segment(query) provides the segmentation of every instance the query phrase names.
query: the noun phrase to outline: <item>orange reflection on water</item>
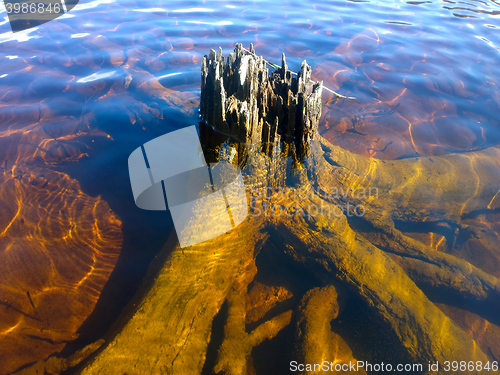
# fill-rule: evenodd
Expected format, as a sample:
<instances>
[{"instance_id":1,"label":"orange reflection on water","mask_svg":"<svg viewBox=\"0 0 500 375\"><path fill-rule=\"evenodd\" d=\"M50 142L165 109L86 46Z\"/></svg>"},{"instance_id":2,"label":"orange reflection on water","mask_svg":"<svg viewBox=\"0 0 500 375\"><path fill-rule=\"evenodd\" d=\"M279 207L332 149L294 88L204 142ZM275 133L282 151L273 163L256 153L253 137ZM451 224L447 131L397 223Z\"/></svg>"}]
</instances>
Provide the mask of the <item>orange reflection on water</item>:
<instances>
[{"instance_id":1,"label":"orange reflection on water","mask_svg":"<svg viewBox=\"0 0 500 375\"><path fill-rule=\"evenodd\" d=\"M84 194L76 181L61 173L45 169L14 166L11 170L1 170L0 179L0 258L0 373L8 373L25 364L42 359L55 351L61 350L65 343L76 338L76 331L93 309L101 291L116 263L122 244L121 222L111 211L106 203L99 197L94 198Z\"/></svg>"},{"instance_id":2,"label":"orange reflection on water","mask_svg":"<svg viewBox=\"0 0 500 375\"><path fill-rule=\"evenodd\" d=\"M390 32L379 36L374 29L368 28L349 39L342 39L331 53L332 59L325 55L326 61L313 68L314 80L324 80L324 85L347 96L356 96L357 100L338 99L333 103L327 103L333 95L325 93L326 104L323 108L324 127L319 131L331 142L359 154L384 159L394 159L403 157L446 154L455 151L468 151L481 148L494 141L485 132L483 123L490 127L497 124L494 120L478 113L477 109L464 110L465 103L490 94L495 101L488 100L489 112L499 103L493 86L470 89L473 84L464 80L464 74L443 56L443 67L429 62L426 53L420 60L400 53L402 60L393 62L384 55L384 43L390 44L393 38ZM356 90L345 90L347 86Z\"/></svg>"},{"instance_id":3,"label":"orange reflection on water","mask_svg":"<svg viewBox=\"0 0 500 375\"><path fill-rule=\"evenodd\" d=\"M163 123L163 108L175 107L184 112L193 112L197 104L192 93L181 93L164 87L156 76L151 73L172 66L198 65L198 55L185 50L192 46L192 39L173 40L168 52L139 47L129 51L126 63L119 48L102 35L85 41L80 59L72 60L62 53L45 52L40 58L43 62L28 66L33 77L25 91L14 85L1 91L0 114L0 261L0 374L9 373L27 364L41 360L62 350L65 345L77 337L77 331L94 309L101 292L116 264L123 240L120 221L100 197L90 197L83 192L78 182L67 175L52 169L93 157L98 143L100 148L113 145L113 138L104 131L98 129L95 108L118 108L129 120L116 125L122 127L138 125L144 128ZM98 70L100 63L92 51L106 52L101 56L108 56L111 69L105 71L102 79L77 78L63 69L73 63ZM18 73L28 68L21 66L11 70ZM47 61L52 68L49 72L46 66Z\"/></svg>"}]
</instances>

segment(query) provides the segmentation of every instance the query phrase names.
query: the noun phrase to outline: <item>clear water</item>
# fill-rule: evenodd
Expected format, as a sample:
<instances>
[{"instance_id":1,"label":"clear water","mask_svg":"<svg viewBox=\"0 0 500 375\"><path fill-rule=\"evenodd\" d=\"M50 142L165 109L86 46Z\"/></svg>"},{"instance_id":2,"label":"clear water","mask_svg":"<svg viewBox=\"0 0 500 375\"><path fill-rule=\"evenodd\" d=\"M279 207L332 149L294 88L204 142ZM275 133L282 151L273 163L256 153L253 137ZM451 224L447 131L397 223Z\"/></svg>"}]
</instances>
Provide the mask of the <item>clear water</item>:
<instances>
[{"instance_id":1,"label":"clear water","mask_svg":"<svg viewBox=\"0 0 500 375\"><path fill-rule=\"evenodd\" d=\"M333 143L356 153L383 159L394 159L422 155L436 155L481 149L500 144L500 3L491 0L441 1L377 1L363 0L319 2L307 1L204 1L83 1L67 15L33 29L12 35L5 9L0 7L0 69L0 164L9 168L16 163L41 161L34 156L33 145L38 145L36 136L27 143L23 137L30 133L33 126L40 125L46 135L61 139L57 147L45 154L45 165L67 173L81 183L84 192L92 196L101 195L124 222L124 246L118 265L120 273L113 275L97 306L97 315L83 329L92 338L107 328L136 289L151 259L165 241L173 225L168 215L142 212L134 207L128 180L126 160L132 150L156 136L198 122L201 59L212 48L222 47L224 54L230 53L236 43L253 44L257 53L278 64L284 52L290 69L297 71L305 58L312 67L314 79L343 95L353 96L357 99L330 101L334 95L325 92L320 132Z\"/></svg>"},{"instance_id":2,"label":"clear water","mask_svg":"<svg viewBox=\"0 0 500 375\"><path fill-rule=\"evenodd\" d=\"M222 47L226 54L236 42L253 43L258 53L275 62L286 52L290 67L297 69L304 58L314 69L314 78L340 93L356 97L357 101L343 101L325 106L321 132L335 143L361 154L392 159L416 154L427 155L470 150L496 144L500 141L498 112L500 100L498 94L500 5L494 1L470 1L404 1L258 2L157 2L99 1L83 2L62 19L13 35L5 18L0 27L0 86L4 92L14 87L23 95L9 105L44 102L54 111L78 118L98 104L97 97L88 98L84 109L85 98L78 92L79 80L89 77L110 83L122 76L129 66L133 66L156 77L163 77L160 81L164 86L191 93L196 101L199 87L199 67L202 56L212 48ZM168 124L176 123L176 115L166 117ZM3 118L2 125L21 120ZM63 101L72 101L68 107Z\"/></svg>"}]
</instances>

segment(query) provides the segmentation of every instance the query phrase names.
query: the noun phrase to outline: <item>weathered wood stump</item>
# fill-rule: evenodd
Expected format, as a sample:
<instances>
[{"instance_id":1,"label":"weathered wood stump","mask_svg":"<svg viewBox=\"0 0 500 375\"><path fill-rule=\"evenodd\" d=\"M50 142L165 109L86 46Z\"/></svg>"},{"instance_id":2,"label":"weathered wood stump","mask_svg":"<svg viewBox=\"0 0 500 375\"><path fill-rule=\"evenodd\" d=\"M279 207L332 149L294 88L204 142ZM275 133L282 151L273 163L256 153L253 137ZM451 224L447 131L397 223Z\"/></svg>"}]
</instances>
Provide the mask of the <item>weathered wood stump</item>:
<instances>
[{"instance_id":1,"label":"weathered wood stump","mask_svg":"<svg viewBox=\"0 0 500 375\"><path fill-rule=\"evenodd\" d=\"M200 112L206 122L222 133L233 136L243 144L260 145L268 155L272 146L282 141L289 145L294 144L299 155L307 157L309 141L317 134L321 110L322 82L315 83L310 94L311 68L304 60L297 77L293 77L287 66L284 53L281 68L270 74L262 57L255 56L252 44L246 53L241 44L237 44L235 50L229 54L225 63L220 47L217 53L212 49L208 57L202 59L202 72Z\"/></svg>"}]
</instances>

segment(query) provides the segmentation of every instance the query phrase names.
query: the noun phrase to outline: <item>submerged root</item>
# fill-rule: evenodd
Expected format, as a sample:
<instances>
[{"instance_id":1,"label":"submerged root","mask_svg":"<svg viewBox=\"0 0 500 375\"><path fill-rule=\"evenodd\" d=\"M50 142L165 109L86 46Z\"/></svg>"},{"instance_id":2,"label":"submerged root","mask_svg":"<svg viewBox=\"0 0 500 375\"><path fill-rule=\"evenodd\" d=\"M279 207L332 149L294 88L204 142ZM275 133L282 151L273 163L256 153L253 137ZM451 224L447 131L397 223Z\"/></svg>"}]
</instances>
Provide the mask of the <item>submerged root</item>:
<instances>
[{"instance_id":1,"label":"submerged root","mask_svg":"<svg viewBox=\"0 0 500 375\"><path fill-rule=\"evenodd\" d=\"M432 361L489 361L474 340L433 304L415 282L452 290L462 297L495 301L498 280L463 260L431 250L424 245L403 235L388 224L388 213L373 201L367 208L366 220L377 229L378 236L353 231L345 215L331 216L321 212L314 216L292 215L250 217L237 228L225 235L195 246L175 250L138 310L121 332L83 373L107 373L105 368L122 369L130 374L161 369L164 373L191 374L201 373L210 336L211 322L226 299L228 303L228 315L214 370L218 373L245 374L249 369L251 349L267 338L272 338L292 320L292 312L288 311L268 320L249 334L245 329L245 294L255 274L254 252L270 235L293 261L311 270L318 281L326 285L339 281L365 304L379 323L399 341L410 359L417 364ZM244 182L257 186L284 186L287 179L296 185L291 190L314 186L329 179L341 179L334 173L344 169L330 165L330 175L313 173L322 163L325 170L326 157L321 161L322 153L315 153L313 144L311 157L306 161L306 168L296 169L291 177L275 171L286 169L286 165L275 152L271 158L262 154L253 156ZM335 205L319 194L314 194L302 199L297 192L298 202L290 202L286 197L277 203L285 206L291 203L299 207ZM318 354L308 348L312 339L302 333L296 338L303 355L316 358ZM341 343L332 332L322 331L323 342L317 349L318 353L333 342ZM298 312L298 325L308 321L307 296ZM133 372L124 356L133 358L138 370ZM382 250L401 256L404 261L396 262ZM324 311L321 315L324 323L330 318L332 311ZM356 158L346 152L345 158ZM306 323L315 332L318 328Z\"/></svg>"},{"instance_id":2,"label":"submerged root","mask_svg":"<svg viewBox=\"0 0 500 375\"><path fill-rule=\"evenodd\" d=\"M445 253L436 251L423 243L403 235L400 231L389 225L381 226L376 223L373 232L364 234L370 242L390 254L394 254L397 261L405 270L408 275L419 285L428 288L437 289L451 297L474 301L489 305L494 310L498 311L500 307L500 280L464 260Z\"/></svg>"},{"instance_id":3,"label":"submerged root","mask_svg":"<svg viewBox=\"0 0 500 375\"><path fill-rule=\"evenodd\" d=\"M494 359L491 349L488 358L476 342L439 309L423 291L438 289L463 300L487 303L491 311L499 307L500 281L467 261L435 250L405 235L393 226L396 221L417 223L444 222L458 229L466 225L461 222L478 212L490 212L499 208L500 172L500 149L495 148L464 154L385 161L361 157L333 145L318 135L311 141L319 120L319 109L315 108L307 134L295 146L289 140L300 135L282 115L283 107L268 110L277 94L287 99L286 114L295 113L295 99L316 101L318 92L309 96L294 82L289 96L286 62L267 87L268 98L254 98L261 82L257 71L265 72L265 64L243 55L240 45L223 69L221 52L212 52L203 64L202 109L205 117L230 128L232 135L242 138L240 143L227 136L200 129L205 155L216 155L226 142L237 153L230 158L243 167L245 184L252 201L249 218L230 232L201 244L174 250L125 326L82 373L87 374L127 373L200 374L204 365L214 317L227 300L228 315L214 367L214 372L235 375L251 372L251 350L267 338L272 338L292 321L292 311L287 311L264 322L250 333L246 331L245 295L256 273L255 255L268 239L294 263L310 270L318 285L331 285L339 282L367 307L376 322L398 342L407 358L415 363L454 361L486 361ZM353 357L328 324L337 314L334 291L328 287L307 292L296 312L296 347L303 361L317 361L336 348ZM255 189L288 188L288 195L276 198L265 195L260 205L254 206ZM363 205L366 215L357 221L349 209L335 215L337 205ZM268 214L264 205L275 204L292 209ZM242 85L223 88L221 76L225 72L229 74L229 82ZM225 102L226 89L236 88L234 98ZM445 372L440 368L439 374L476 374L476 371ZM305 210L312 205L323 209L312 214ZM309 77L309 69L304 63L302 77ZM467 223L470 233L478 233L472 224ZM241 128L231 127L226 121L240 124ZM332 196L332 188L344 192ZM360 189L371 194L359 197ZM278 129L290 139L282 140ZM264 143L254 148L251 144L260 141ZM210 95L209 89L214 89L217 95ZM303 196L308 189L316 191Z\"/></svg>"},{"instance_id":4,"label":"submerged root","mask_svg":"<svg viewBox=\"0 0 500 375\"><path fill-rule=\"evenodd\" d=\"M246 313L245 302L248 286L252 281L257 271L255 263L251 263L245 272L237 277L227 298L228 306L228 315L224 330L224 340L219 351L217 362L214 369L215 373L223 373L227 375L247 375L247 365L252 349L266 339L271 339L290 323L292 315L292 311L287 311L263 323L250 333L246 332L245 327Z\"/></svg>"},{"instance_id":5,"label":"submerged root","mask_svg":"<svg viewBox=\"0 0 500 375\"><path fill-rule=\"evenodd\" d=\"M340 186L341 191L351 190L351 195L347 197L353 205L362 204L367 213L361 218L353 217L353 221L361 222L361 229L357 228L370 242L382 250L397 256L398 262L418 285L433 289L438 289L458 298L481 302L496 310L500 309L500 280L463 259L435 250L420 242L404 235L394 227L393 220L405 218L424 222L442 220L450 223L459 228L461 224L461 217L467 213L491 207L490 203L497 193L500 185L500 175L490 171L500 171L500 150L490 149L464 156L456 155L428 158L419 158L389 162L364 158L331 145L320 137L312 163L313 171L328 170L329 173L315 173L316 182L322 192L328 191L330 186ZM377 193L365 199L359 199L353 191L368 191L375 188ZM477 179L468 179L463 176L476 175ZM327 201L334 203L339 202L327 196Z\"/></svg>"},{"instance_id":6,"label":"submerged root","mask_svg":"<svg viewBox=\"0 0 500 375\"><path fill-rule=\"evenodd\" d=\"M293 358L297 358L297 363L306 364L311 364L311 369L300 373L309 375L318 374L326 374L354 373L362 375L367 373L362 369L359 371L343 371L349 368L349 364L357 362L346 342L342 339L340 335L332 331L331 326L331 321L337 318L340 311L339 300L336 288L331 285L325 287L312 289L306 293L302 299L297 312L296 333L295 337L296 345L296 352ZM335 371L336 366L342 371Z\"/></svg>"},{"instance_id":7,"label":"submerged root","mask_svg":"<svg viewBox=\"0 0 500 375\"><path fill-rule=\"evenodd\" d=\"M297 217L292 220L281 220L276 225L277 233L287 245L287 253L294 259L320 275L324 282L339 280L352 292L359 297L386 326L390 330L395 333L415 363L430 360L446 361L451 360L459 360L487 361L487 357L478 347L474 341L459 328L432 303L399 266L379 249L354 232L349 226L345 217L331 220L329 226L314 230L303 218ZM319 216L313 219L313 224L318 223L323 218Z\"/></svg>"}]
</instances>

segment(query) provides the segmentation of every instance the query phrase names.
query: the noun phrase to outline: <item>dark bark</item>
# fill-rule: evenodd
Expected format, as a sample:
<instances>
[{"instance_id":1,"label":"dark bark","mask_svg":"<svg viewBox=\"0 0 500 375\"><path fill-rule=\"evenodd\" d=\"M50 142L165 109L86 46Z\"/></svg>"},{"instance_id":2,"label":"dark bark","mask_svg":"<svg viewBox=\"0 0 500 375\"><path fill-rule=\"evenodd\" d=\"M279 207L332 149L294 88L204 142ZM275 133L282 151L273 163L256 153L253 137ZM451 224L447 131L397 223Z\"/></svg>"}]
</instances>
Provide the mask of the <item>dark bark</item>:
<instances>
[{"instance_id":1,"label":"dark bark","mask_svg":"<svg viewBox=\"0 0 500 375\"><path fill-rule=\"evenodd\" d=\"M205 121L219 131L234 137L244 144L260 145L266 154L270 153L273 145L282 141L288 144L295 144L298 155L305 156L309 153L309 143L316 135L321 114L322 82L315 83L310 93L311 67L304 61L297 77L292 77L292 72L288 70L284 54L282 58L282 67L269 74L265 59L252 55L254 47L250 46L250 53L244 50L241 44L237 44L235 50L229 54L226 64L220 48L217 53L213 50L202 61L202 71L200 111Z\"/></svg>"}]
</instances>

